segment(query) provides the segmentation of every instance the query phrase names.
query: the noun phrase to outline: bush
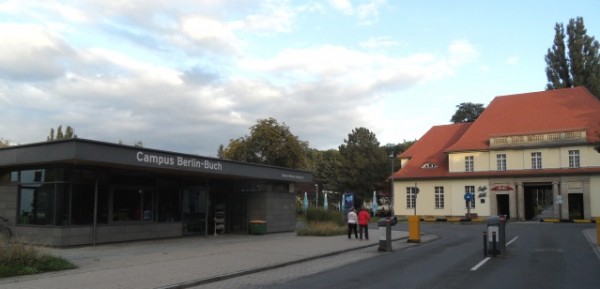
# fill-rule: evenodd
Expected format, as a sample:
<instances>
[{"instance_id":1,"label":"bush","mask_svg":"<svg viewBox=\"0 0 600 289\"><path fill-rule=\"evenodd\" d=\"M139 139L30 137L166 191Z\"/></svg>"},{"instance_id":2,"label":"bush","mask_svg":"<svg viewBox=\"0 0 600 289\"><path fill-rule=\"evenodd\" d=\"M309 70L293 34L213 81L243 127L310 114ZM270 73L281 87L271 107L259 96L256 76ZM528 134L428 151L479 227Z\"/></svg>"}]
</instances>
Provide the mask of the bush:
<instances>
[{"instance_id":1,"label":"bush","mask_svg":"<svg viewBox=\"0 0 600 289\"><path fill-rule=\"evenodd\" d=\"M347 233L347 226L339 226L338 224L331 222L312 222L308 227L302 228L297 231L297 236L332 236L343 235Z\"/></svg>"},{"instance_id":2,"label":"bush","mask_svg":"<svg viewBox=\"0 0 600 289\"><path fill-rule=\"evenodd\" d=\"M313 222L319 223L323 223L330 222L335 224L339 226L345 226L345 221L344 216L342 212L330 210L326 210L322 208L308 208L306 212L306 221L310 227Z\"/></svg>"},{"instance_id":3,"label":"bush","mask_svg":"<svg viewBox=\"0 0 600 289\"><path fill-rule=\"evenodd\" d=\"M61 258L39 253L35 247L30 245L18 243L9 243L11 244L2 243L0 246L0 278L22 275L36 274L43 272L56 271L77 268L73 264L66 260Z\"/></svg>"}]
</instances>

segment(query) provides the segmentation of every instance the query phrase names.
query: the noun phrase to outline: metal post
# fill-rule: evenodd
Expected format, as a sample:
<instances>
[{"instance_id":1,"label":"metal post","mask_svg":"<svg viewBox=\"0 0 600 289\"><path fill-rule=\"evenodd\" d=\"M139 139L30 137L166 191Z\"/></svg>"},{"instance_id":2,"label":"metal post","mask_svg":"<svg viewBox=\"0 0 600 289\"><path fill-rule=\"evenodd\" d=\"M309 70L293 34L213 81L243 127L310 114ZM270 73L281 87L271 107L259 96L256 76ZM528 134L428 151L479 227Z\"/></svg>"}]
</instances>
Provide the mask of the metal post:
<instances>
[{"instance_id":1,"label":"metal post","mask_svg":"<svg viewBox=\"0 0 600 289\"><path fill-rule=\"evenodd\" d=\"M483 253L484 257L487 257L487 252L488 254L487 249L488 251L487 244L488 240L487 231L484 231L483 234Z\"/></svg>"},{"instance_id":2,"label":"metal post","mask_svg":"<svg viewBox=\"0 0 600 289\"><path fill-rule=\"evenodd\" d=\"M492 231L492 256L495 257L497 256L497 250L496 252L497 244L497 238L495 230L493 233Z\"/></svg>"}]
</instances>

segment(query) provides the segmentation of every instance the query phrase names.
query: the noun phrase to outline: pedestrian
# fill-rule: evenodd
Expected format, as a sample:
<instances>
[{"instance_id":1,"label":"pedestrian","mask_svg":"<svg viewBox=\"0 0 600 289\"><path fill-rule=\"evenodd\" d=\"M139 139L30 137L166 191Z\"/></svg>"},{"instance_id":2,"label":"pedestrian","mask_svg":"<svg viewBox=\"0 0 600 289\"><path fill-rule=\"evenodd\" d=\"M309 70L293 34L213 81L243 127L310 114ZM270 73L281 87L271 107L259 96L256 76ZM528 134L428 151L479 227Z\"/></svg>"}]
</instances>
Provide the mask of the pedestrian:
<instances>
[{"instance_id":1,"label":"pedestrian","mask_svg":"<svg viewBox=\"0 0 600 289\"><path fill-rule=\"evenodd\" d=\"M364 233L365 240L369 240L368 229L368 225L371 219L370 213L364 208L362 208L358 214L359 235L361 240L363 239L363 231Z\"/></svg>"},{"instance_id":2,"label":"pedestrian","mask_svg":"<svg viewBox=\"0 0 600 289\"><path fill-rule=\"evenodd\" d=\"M351 239L351 235L353 231L354 232L355 238L358 239L357 227L358 217L356 213L355 214L355 209L352 207L349 212L347 216L348 234L348 239Z\"/></svg>"}]
</instances>

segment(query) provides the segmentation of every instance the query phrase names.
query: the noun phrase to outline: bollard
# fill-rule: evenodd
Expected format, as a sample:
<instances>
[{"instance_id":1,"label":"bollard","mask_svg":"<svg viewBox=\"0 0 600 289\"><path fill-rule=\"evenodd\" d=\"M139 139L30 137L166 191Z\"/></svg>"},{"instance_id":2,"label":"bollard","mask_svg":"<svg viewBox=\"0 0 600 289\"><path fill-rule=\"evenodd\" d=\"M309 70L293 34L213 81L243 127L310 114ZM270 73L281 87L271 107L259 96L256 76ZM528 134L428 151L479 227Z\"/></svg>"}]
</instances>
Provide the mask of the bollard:
<instances>
[{"instance_id":1,"label":"bollard","mask_svg":"<svg viewBox=\"0 0 600 289\"><path fill-rule=\"evenodd\" d=\"M379 242L378 251L386 252L390 252L392 251L391 240L391 223L390 219L387 219L383 220L379 220L378 224L379 228Z\"/></svg>"},{"instance_id":2,"label":"bollard","mask_svg":"<svg viewBox=\"0 0 600 289\"><path fill-rule=\"evenodd\" d=\"M483 234L483 249L484 257L487 257L487 244L488 242L487 231L484 231Z\"/></svg>"},{"instance_id":3,"label":"bollard","mask_svg":"<svg viewBox=\"0 0 600 289\"><path fill-rule=\"evenodd\" d=\"M596 245L599 246L600 246L600 217L598 217L596 218L597 232L597 240Z\"/></svg>"},{"instance_id":4,"label":"bollard","mask_svg":"<svg viewBox=\"0 0 600 289\"><path fill-rule=\"evenodd\" d=\"M496 232L492 232L492 256L495 257L497 256L496 246L497 244L497 239Z\"/></svg>"},{"instance_id":5,"label":"bollard","mask_svg":"<svg viewBox=\"0 0 600 289\"><path fill-rule=\"evenodd\" d=\"M409 237L407 241L407 242L412 243L419 243L420 241L420 217L415 215L409 217Z\"/></svg>"}]
</instances>

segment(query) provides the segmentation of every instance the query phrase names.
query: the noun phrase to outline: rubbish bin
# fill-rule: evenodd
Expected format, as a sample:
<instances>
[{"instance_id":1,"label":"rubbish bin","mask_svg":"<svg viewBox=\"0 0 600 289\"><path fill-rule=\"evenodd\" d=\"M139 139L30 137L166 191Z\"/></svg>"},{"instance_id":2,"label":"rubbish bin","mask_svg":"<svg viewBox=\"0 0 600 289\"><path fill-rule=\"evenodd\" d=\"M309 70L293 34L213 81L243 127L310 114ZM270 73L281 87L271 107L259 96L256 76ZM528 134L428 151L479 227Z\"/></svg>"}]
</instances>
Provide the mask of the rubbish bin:
<instances>
[{"instance_id":1,"label":"rubbish bin","mask_svg":"<svg viewBox=\"0 0 600 289\"><path fill-rule=\"evenodd\" d=\"M494 255L498 254L504 255L506 251L506 239L505 235L506 215L500 216L490 216L487 220L487 245L488 251ZM495 252L494 249L494 240L495 242Z\"/></svg>"},{"instance_id":2,"label":"rubbish bin","mask_svg":"<svg viewBox=\"0 0 600 289\"><path fill-rule=\"evenodd\" d=\"M266 221L260 220L253 220L251 221L250 222L250 233L253 234L257 235L261 235L266 233Z\"/></svg>"},{"instance_id":3,"label":"rubbish bin","mask_svg":"<svg viewBox=\"0 0 600 289\"><path fill-rule=\"evenodd\" d=\"M378 251L390 252L392 251L391 240L391 223L392 221L388 218L384 218L386 219L381 219L378 221L379 237L379 244Z\"/></svg>"}]
</instances>

